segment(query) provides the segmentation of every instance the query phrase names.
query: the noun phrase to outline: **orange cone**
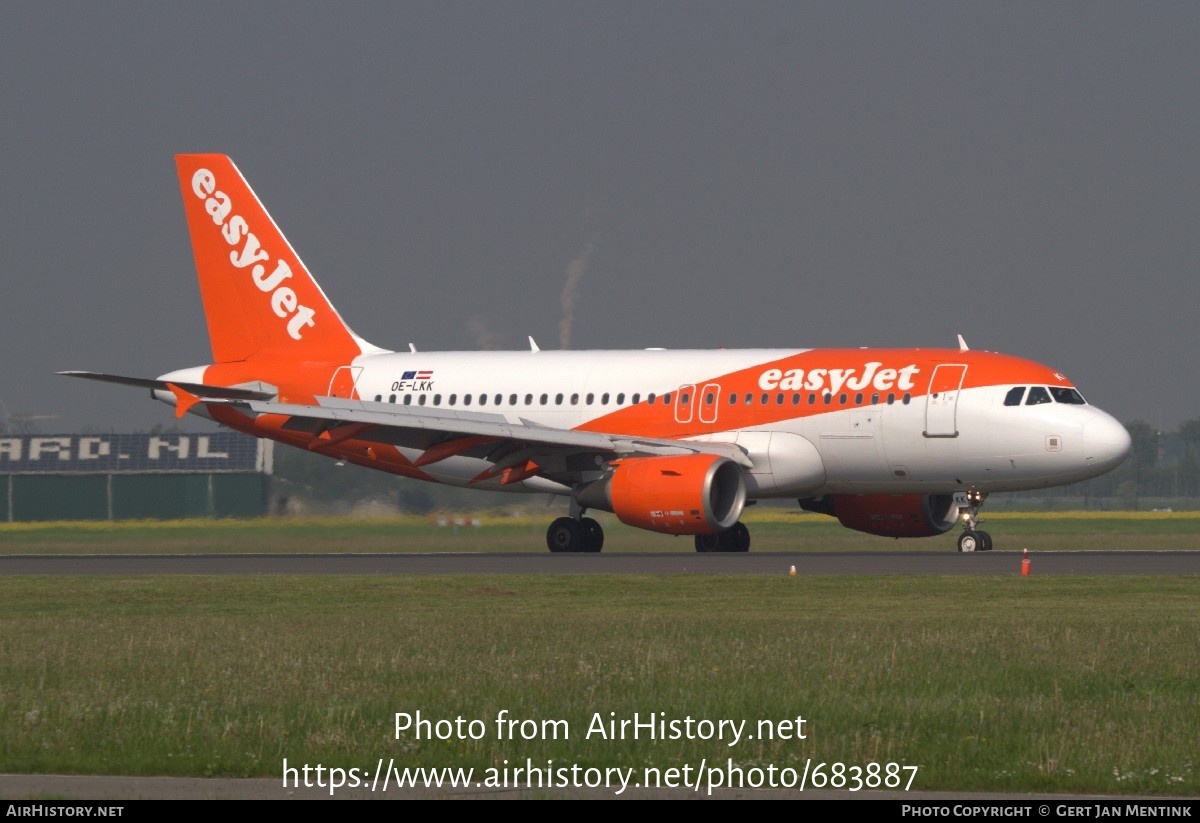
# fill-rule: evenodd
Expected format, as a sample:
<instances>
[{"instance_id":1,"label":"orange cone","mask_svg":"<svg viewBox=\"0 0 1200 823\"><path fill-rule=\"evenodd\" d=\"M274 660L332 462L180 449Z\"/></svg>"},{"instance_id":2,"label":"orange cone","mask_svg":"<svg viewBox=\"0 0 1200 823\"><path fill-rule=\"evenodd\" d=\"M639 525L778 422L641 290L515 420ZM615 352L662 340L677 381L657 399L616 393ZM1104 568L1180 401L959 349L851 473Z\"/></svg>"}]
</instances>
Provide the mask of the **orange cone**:
<instances>
[{"instance_id":1,"label":"orange cone","mask_svg":"<svg viewBox=\"0 0 1200 823\"><path fill-rule=\"evenodd\" d=\"M789 572L789 576L795 576L797 575L797 571L795 565L791 565Z\"/></svg>"},{"instance_id":2,"label":"orange cone","mask_svg":"<svg viewBox=\"0 0 1200 823\"><path fill-rule=\"evenodd\" d=\"M1031 564L1027 548L1024 551L1020 574L1023 576L1029 576L1031 572Z\"/></svg>"}]
</instances>

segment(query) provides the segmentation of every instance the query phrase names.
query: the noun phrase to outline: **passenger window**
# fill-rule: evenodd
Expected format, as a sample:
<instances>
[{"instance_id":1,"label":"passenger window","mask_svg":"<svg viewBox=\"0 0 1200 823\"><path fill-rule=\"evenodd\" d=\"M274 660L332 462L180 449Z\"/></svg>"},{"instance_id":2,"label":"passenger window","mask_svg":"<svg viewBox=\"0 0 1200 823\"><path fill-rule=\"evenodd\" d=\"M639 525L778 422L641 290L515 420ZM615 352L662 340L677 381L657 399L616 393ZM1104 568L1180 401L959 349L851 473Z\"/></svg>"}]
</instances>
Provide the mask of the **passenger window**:
<instances>
[{"instance_id":1,"label":"passenger window","mask_svg":"<svg viewBox=\"0 0 1200 823\"><path fill-rule=\"evenodd\" d=\"M592 405L594 402L594 394L589 392L586 396L585 401L586 405Z\"/></svg>"},{"instance_id":2,"label":"passenger window","mask_svg":"<svg viewBox=\"0 0 1200 823\"><path fill-rule=\"evenodd\" d=\"M486 405L488 400L488 396L484 393L481 393L478 403L482 406Z\"/></svg>"},{"instance_id":3,"label":"passenger window","mask_svg":"<svg viewBox=\"0 0 1200 823\"><path fill-rule=\"evenodd\" d=\"M389 398L388 402L394 404L396 401L397 395L393 394L389 396ZM406 406L408 403L406 397L405 404Z\"/></svg>"},{"instance_id":4,"label":"passenger window","mask_svg":"<svg viewBox=\"0 0 1200 823\"><path fill-rule=\"evenodd\" d=\"M863 401L863 393L857 393L855 399L855 405L861 405Z\"/></svg>"},{"instance_id":5,"label":"passenger window","mask_svg":"<svg viewBox=\"0 0 1200 823\"><path fill-rule=\"evenodd\" d=\"M525 396L525 406L529 406L533 405L533 395L528 393Z\"/></svg>"},{"instance_id":6,"label":"passenger window","mask_svg":"<svg viewBox=\"0 0 1200 823\"><path fill-rule=\"evenodd\" d=\"M736 393L729 393L729 405L736 405L738 401L738 397Z\"/></svg>"},{"instance_id":7,"label":"passenger window","mask_svg":"<svg viewBox=\"0 0 1200 823\"><path fill-rule=\"evenodd\" d=\"M450 394L448 400L448 405L452 406L456 405L457 394Z\"/></svg>"},{"instance_id":8,"label":"passenger window","mask_svg":"<svg viewBox=\"0 0 1200 823\"><path fill-rule=\"evenodd\" d=\"M776 396L776 405L782 405L784 401L784 394L779 392Z\"/></svg>"},{"instance_id":9,"label":"passenger window","mask_svg":"<svg viewBox=\"0 0 1200 823\"><path fill-rule=\"evenodd\" d=\"M753 395L750 393L746 393L745 398L745 405L749 406L753 404Z\"/></svg>"},{"instance_id":10,"label":"passenger window","mask_svg":"<svg viewBox=\"0 0 1200 823\"><path fill-rule=\"evenodd\" d=\"M878 392L877 392L872 394L871 401L872 405L878 404L880 396Z\"/></svg>"},{"instance_id":11,"label":"passenger window","mask_svg":"<svg viewBox=\"0 0 1200 823\"><path fill-rule=\"evenodd\" d=\"M808 405L815 405L816 401L816 393L809 393L808 398Z\"/></svg>"},{"instance_id":12,"label":"passenger window","mask_svg":"<svg viewBox=\"0 0 1200 823\"><path fill-rule=\"evenodd\" d=\"M403 399L403 405L407 406L411 405L411 401L412 397L410 394L406 394Z\"/></svg>"},{"instance_id":13,"label":"passenger window","mask_svg":"<svg viewBox=\"0 0 1200 823\"><path fill-rule=\"evenodd\" d=\"M892 406L895 402L895 393L889 393L887 397L887 404Z\"/></svg>"},{"instance_id":14,"label":"passenger window","mask_svg":"<svg viewBox=\"0 0 1200 823\"><path fill-rule=\"evenodd\" d=\"M435 394L433 400L433 406L440 406L441 400L441 394Z\"/></svg>"},{"instance_id":15,"label":"passenger window","mask_svg":"<svg viewBox=\"0 0 1200 823\"><path fill-rule=\"evenodd\" d=\"M540 405L547 405L548 401L548 395L543 393L540 397Z\"/></svg>"},{"instance_id":16,"label":"passenger window","mask_svg":"<svg viewBox=\"0 0 1200 823\"><path fill-rule=\"evenodd\" d=\"M513 406L517 405L517 394L510 394L509 399L509 406Z\"/></svg>"},{"instance_id":17,"label":"passenger window","mask_svg":"<svg viewBox=\"0 0 1200 823\"><path fill-rule=\"evenodd\" d=\"M376 395L374 399L375 399L375 402L381 402L382 400L382 395Z\"/></svg>"},{"instance_id":18,"label":"passenger window","mask_svg":"<svg viewBox=\"0 0 1200 823\"><path fill-rule=\"evenodd\" d=\"M563 393L559 393L555 395L555 405L562 405L564 397Z\"/></svg>"},{"instance_id":19,"label":"passenger window","mask_svg":"<svg viewBox=\"0 0 1200 823\"><path fill-rule=\"evenodd\" d=\"M907 392L903 395L902 402L905 406L906 405L910 404L911 399L911 395Z\"/></svg>"},{"instance_id":20,"label":"passenger window","mask_svg":"<svg viewBox=\"0 0 1200 823\"><path fill-rule=\"evenodd\" d=\"M418 396L418 405L423 407L426 403L426 395L423 394Z\"/></svg>"},{"instance_id":21,"label":"passenger window","mask_svg":"<svg viewBox=\"0 0 1200 823\"><path fill-rule=\"evenodd\" d=\"M841 393L839 397L839 405L846 405L848 397L847 393Z\"/></svg>"},{"instance_id":22,"label":"passenger window","mask_svg":"<svg viewBox=\"0 0 1200 823\"><path fill-rule=\"evenodd\" d=\"M1050 395L1046 388L1038 386L1030 388L1028 396L1025 405L1038 405L1052 402Z\"/></svg>"},{"instance_id":23,"label":"passenger window","mask_svg":"<svg viewBox=\"0 0 1200 823\"><path fill-rule=\"evenodd\" d=\"M654 393L650 393L647 397L647 403L652 405L655 401L656 396Z\"/></svg>"},{"instance_id":24,"label":"passenger window","mask_svg":"<svg viewBox=\"0 0 1200 823\"><path fill-rule=\"evenodd\" d=\"M574 392L571 396L570 404L573 406L577 406L579 403L579 394Z\"/></svg>"},{"instance_id":25,"label":"passenger window","mask_svg":"<svg viewBox=\"0 0 1200 823\"><path fill-rule=\"evenodd\" d=\"M1015 387L1009 390L1005 396L1004 405L1007 406L1020 406L1026 387L1021 387Z\"/></svg>"},{"instance_id":26,"label":"passenger window","mask_svg":"<svg viewBox=\"0 0 1200 823\"><path fill-rule=\"evenodd\" d=\"M798 393L793 393L792 398L792 405L799 405L801 400L801 395Z\"/></svg>"},{"instance_id":27,"label":"passenger window","mask_svg":"<svg viewBox=\"0 0 1200 823\"><path fill-rule=\"evenodd\" d=\"M463 397L464 406L470 406L472 401L472 394L468 394Z\"/></svg>"},{"instance_id":28,"label":"passenger window","mask_svg":"<svg viewBox=\"0 0 1200 823\"><path fill-rule=\"evenodd\" d=\"M705 405L710 405L714 403L715 398L712 392L708 392L705 397Z\"/></svg>"},{"instance_id":29,"label":"passenger window","mask_svg":"<svg viewBox=\"0 0 1200 823\"><path fill-rule=\"evenodd\" d=\"M493 404L499 406L502 402L502 394L496 394L493 400Z\"/></svg>"},{"instance_id":30,"label":"passenger window","mask_svg":"<svg viewBox=\"0 0 1200 823\"><path fill-rule=\"evenodd\" d=\"M832 395L826 392L823 396L823 403L829 406L832 400Z\"/></svg>"},{"instance_id":31,"label":"passenger window","mask_svg":"<svg viewBox=\"0 0 1200 823\"><path fill-rule=\"evenodd\" d=\"M672 395L669 393L667 393L662 396L662 401L664 405L670 405Z\"/></svg>"}]
</instances>

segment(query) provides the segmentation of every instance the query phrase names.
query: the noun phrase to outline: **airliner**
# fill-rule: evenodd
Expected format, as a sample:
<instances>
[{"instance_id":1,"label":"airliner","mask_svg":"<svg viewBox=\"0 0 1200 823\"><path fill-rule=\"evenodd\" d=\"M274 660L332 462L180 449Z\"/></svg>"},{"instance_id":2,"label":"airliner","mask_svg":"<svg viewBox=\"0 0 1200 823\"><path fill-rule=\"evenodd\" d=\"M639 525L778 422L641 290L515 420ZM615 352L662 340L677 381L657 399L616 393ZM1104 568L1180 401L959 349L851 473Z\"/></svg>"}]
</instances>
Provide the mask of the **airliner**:
<instances>
[{"instance_id":1,"label":"airliner","mask_svg":"<svg viewBox=\"0 0 1200 823\"><path fill-rule=\"evenodd\" d=\"M747 506L766 499L795 499L803 510L830 515L852 530L898 538L940 535L960 524L959 552L990 550L993 538L977 526L987 494L1065 485L1106 473L1124 461L1132 441L1120 421L1088 403L1067 376L1047 366L1014 356L970 349L961 336L954 348L542 351L530 337L528 351L423 352L383 350L350 330L229 157L218 154L187 154L175 158L214 362L170 372L155 379L76 371L61 374L151 389L153 398L231 429L400 476L461 487L558 495L568 511L548 525L547 546L552 552L598 552L604 531L588 510L611 512L626 525L664 534L692 536L699 552L746 552L751 535L740 519Z\"/></svg>"}]
</instances>

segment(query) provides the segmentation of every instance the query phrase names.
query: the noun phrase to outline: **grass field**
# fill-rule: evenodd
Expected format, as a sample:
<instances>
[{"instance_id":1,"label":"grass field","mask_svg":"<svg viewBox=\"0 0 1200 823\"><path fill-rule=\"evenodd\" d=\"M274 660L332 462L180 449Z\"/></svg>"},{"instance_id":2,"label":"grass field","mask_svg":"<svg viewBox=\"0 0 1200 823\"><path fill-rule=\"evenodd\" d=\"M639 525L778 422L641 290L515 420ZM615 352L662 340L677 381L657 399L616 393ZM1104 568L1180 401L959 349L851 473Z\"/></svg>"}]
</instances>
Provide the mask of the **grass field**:
<instances>
[{"instance_id":1,"label":"grass field","mask_svg":"<svg viewBox=\"0 0 1200 823\"><path fill-rule=\"evenodd\" d=\"M1200 610L1196 579L730 578L531 577L311 578L306 577L14 578L0 580L0 771L33 772L278 776L282 760L362 767L383 755L407 766L485 766L530 759L597 766L694 766L702 761L797 767L802 761L915 764L919 789L1196 794L1200 789L1196 760L1200 691L1196 641ZM595 712L624 718L664 711L669 718L807 720L806 741L717 742L583 739ZM480 741L394 739L394 712L420 712L428 719L483 719L488 730ZM519 719L568 721L568 740L499 741L492 722L503 708Z\"/></svg>"},{"instance_id":2,"label":"grass field","mask_svg":"<svg viewBox=\"0 0 1200 823\"><path fill-rule=\"evenodd\" d=\"M0 554L106 553L471 552L545 551L545 528L553 517L550 512L542 516L440 516L358 520L335 518L97 522L0 524ZM1041 550L1126 549L1134 547L1146 549L1200 549L1200 512L1152 513L1116 512L1099 514L1066 512L1049 514L1006 513L987 516L984 527L992 534L998 548ZM752 531L752 551L956 551L957 528L933 538L897 540L846 530L832 518L789 510L766 508L748 513L744 520ZM610 515L597 515L606 530L605 551L636 552L694 551L691 539L653 534L625 526Z\"/></svg>"},{"instance_id":3,"label":"grass field","mask_svg":"<svg viewBox=\"0 0 1200 823\"><path fill-rule=\"evenodd\" d=\"M891 763L918 767L913 789L1200 796L1200 579L1193 577L1022 577L550 576L221 576L5 578L0 585L0 772L280 776L283 761L362 769L393 757L397 766L486 768L514 764L680 768L732 761L740 767ZM37 536L78 551L246 550L331 550L320 543L394 539L398 524L316 521L300 525L248 522L182 525L4 527L0 532L6 553L39 551ZM670 719L777 721L805 717L805 740L615 740L585 735L594 719L632 719L635 712ZM1143 535L1119 530L1136 521L1165 539L1195 543L1196 518L1080 518L995 517L992 532L1061 542L1109 531L1142 548ZM480 720L481 739L423 739L394 732L395 712L419 712L428 720ZM567 739L501 739L494 721L503 709L515 720L564 721ZM541 536L542 524L531 522L458 531ZM766 520L755 532L796 532L825 526ZM416 523L407 549L424 548L419 532L453 535L453 529Z\"/></svg>"}]
</instances>

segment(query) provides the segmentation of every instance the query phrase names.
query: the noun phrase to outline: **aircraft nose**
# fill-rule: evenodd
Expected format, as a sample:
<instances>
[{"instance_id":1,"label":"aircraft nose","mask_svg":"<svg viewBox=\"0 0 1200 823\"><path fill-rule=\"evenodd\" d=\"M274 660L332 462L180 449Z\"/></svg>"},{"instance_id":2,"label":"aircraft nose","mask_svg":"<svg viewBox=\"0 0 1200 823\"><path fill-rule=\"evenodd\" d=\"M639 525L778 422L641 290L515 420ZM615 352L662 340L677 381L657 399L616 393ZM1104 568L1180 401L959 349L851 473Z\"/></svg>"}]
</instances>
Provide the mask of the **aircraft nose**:
<instances>
[{"instance_id":1,"label":"aircraft nose","mask_svg":"<svg viewBox=\"0 0 1200 823\"><path fill-rule=\"evenodd\" d=\"M1127 457L1131 449L1132 440L1124 425L1108 414L1101 412L1083 427L1083 440L1088 460L1094 464L1108 464L1117 465Z\"/></svg>"}]
</instances>

